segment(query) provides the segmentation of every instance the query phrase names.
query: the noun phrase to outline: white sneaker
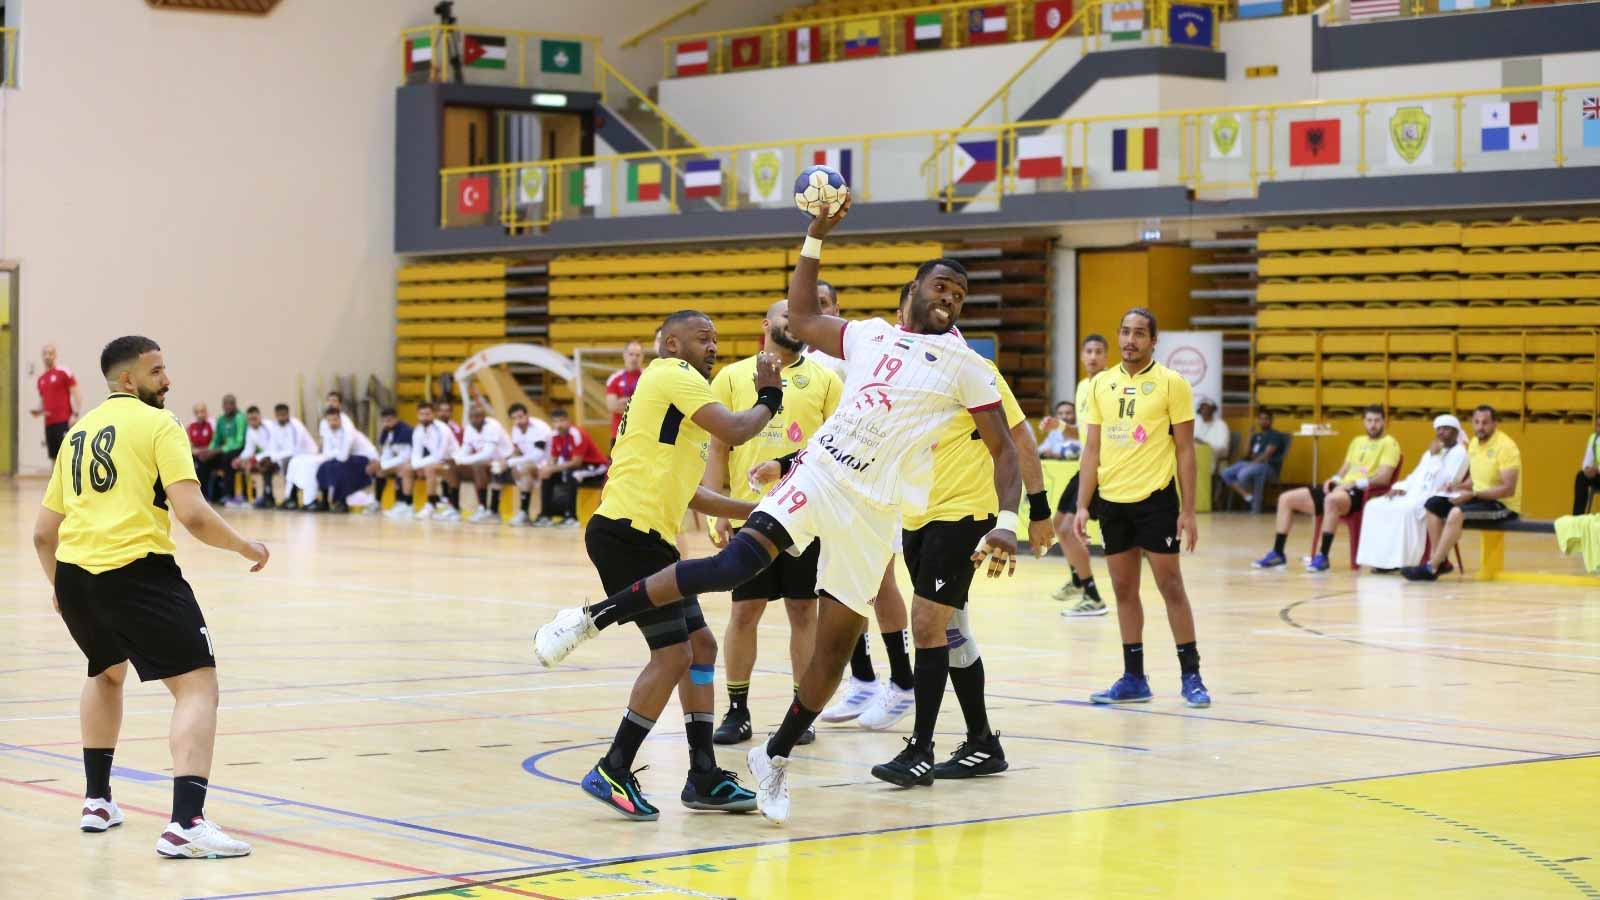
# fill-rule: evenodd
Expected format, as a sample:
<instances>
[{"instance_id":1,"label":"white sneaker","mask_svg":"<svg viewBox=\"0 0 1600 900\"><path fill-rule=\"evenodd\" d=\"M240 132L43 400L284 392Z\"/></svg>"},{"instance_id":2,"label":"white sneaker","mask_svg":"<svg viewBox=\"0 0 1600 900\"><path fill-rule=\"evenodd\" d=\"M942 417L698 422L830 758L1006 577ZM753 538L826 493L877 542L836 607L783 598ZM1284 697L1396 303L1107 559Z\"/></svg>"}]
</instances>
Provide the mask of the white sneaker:
<instances>
[{"instance_id":1,"label":"white sneaker","mask_svg":"<svg viewBox=\"0 0 1600 900\"><path fill-rule=\"evenodd\" d=\"M452 522L461 520L461 515L459 511L453 507L445 505L434 514L434 520Z\"/></svg>"},{"instance_id":2,"label":"white sneaker","mask_svg":"<svg viewBox=\"0 0 1600 900\"><path fill-rule=\"evenodd\" d=\"M431 518L435 515L435 509L434 505L430 503L426 503L423 507L416 511L414 517L418 520L427 520Z\"/></svg>"},{"instance_id":3,"label":"white sneaker","mask_svg":"<svg viewBox=\"0 0 1600 900\"><path fill-rule=\"evenodd\" d=\"M766 744L764 740L748 752L747 761L748 768L756 785L757 807L764 817L775 824L783 824L789 814L790 797L786 779L788 759L784 757L772 757L767 755Z\"/></svg>"},{"instance_id":4,"label":"white sneaker","mask_svg":"<svg viewBox=\"0 0 1600 900\"><path fill-rule=\"evenodd\" d=\"M891 681L885 681L884 686L876 698L877 702L865 709L857 719L857 725L870 730L885 730L891 728L913 712L915 707L915 699L914 690L902 690Z\"/></svg>"},{"instance_id":5,"label":"white sneaker","mask_svg":"<svg viewBox=\"0 0 1600 900\"><path fill-rule=\"evenodd\" d=\"M527 513L519 510L508 523L509 526L524 526L529 523L529 519Z\"/></svg>"},{"instance_id":6,"label":"white sneaker","mask_svg":"<svg viewBox=\"0 0 1600 900\"><path fill-rule=\"evenodd\" d=\"M196 819L191 828L183 828L176 822L171 822L156 843L156 852L161 856L169 858L205 858L210 859L245 856L251 854L250 844L231 838L207 819Z\"/></svg>"},{"instance_id":7,"label":"white sneaker","mask_svg":"<svg viewBox=\"0 0 1600 900\"><path fill-rule=\"evenodd\" d=\"M1056 591L1052 595L1052 599L1059 602L1067 602L1080 593L1082 589L1073 585L1069 579Z\"/></svg>"},{"instance_id":8,"label":"white sneaker","mask_svg":"<svg viewBox=\"0 0 1600 900\"><path fill-rule=\"evenodd\" d=\"M85 798L83 805L80 827L83 832L100 833L123 824L124 817L119 808L113 800L103 800L92 798Z\"/></svg>"},{"instance_id":9,"label":"white sneaker","mask_svg":"<svg viewBox=\"0 0 1600 900\"><path fill-rule=\"evenodd\" d=\"M535 654L540 663L547 668L559 664L582 643L596 636L599 633L585 607L575 607L561 610L553 620L539 627L535 636Z\"/></svg>"},{"instance_id":10,"label":"white sneaker","mask_svg":"<svg viewBox=\"0 0 1600 900\"><path fill-rule=\"evenodd\" d=\"M1061 616L1069 618L1102 616L1107 614L1109 610L1104 601L1091 598L1085 595L1074 605L1060 611Z\"/></svg>"},{"instance_id":11,"label":"white sneaker","mask_svg":"<svg viewBox=\"0 0 1600 900\"><path fill-rule=\"evenodd\" d=\"M818 717L823 722L843 722L855 719L877 698L882 686L879 680L863 681L851 676L841 699L824 709Z\"/></svg>"},{"instance_id":12,"label":"white sneaker","mask_svg":"<svg viewBox=\"0 0 1600 900\"><path fill-rule=\"evenodd\" d=\"M473 524L498 523L499 519L498 513L485 507L479 507L473 514L468 521Z\"/></svg>"},{"instance_id":13,"label":"white sneaker","mask_svg":"<svg viewBox=\"0 0 1600 900\"><path fill-rule=\"evenodd\" d=\"M413 518L413 509L409 504L397 503L384 513L385 516L393 520L408 520Z\"/></svg>"}]
</instances>

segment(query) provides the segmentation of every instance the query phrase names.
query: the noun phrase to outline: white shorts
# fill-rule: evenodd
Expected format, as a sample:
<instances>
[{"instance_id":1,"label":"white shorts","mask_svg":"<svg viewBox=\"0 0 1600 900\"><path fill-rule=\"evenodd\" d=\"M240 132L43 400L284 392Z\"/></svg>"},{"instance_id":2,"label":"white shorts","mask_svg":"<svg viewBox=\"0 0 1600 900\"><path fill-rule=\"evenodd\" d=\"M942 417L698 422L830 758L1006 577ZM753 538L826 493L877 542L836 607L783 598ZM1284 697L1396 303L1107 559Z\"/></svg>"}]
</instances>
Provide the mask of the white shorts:
<instances>
[{"instance_id":1,"label":"white shorts","mask_svg":"<svg viewBox=\"0 0 1600 900\"><path fill-rule=\"evenodd\" d=\"M521 457L510 460L509 465L511 471L516 474L521 474L536 471L538 467L544 460L536 458Z\"/></svg>"},{"instance_id":2,"label":"white shorts","mask_svg":"<svg viewBox=\"0 0 1600 900\"><path fill-rule=\"evenodd\" d=\"M816 582L817 589L827 593L860 615L868 617L885 571L895 554L900 534L900 515L897 509L873 503L840 483L817 465L797 463L786 478L780 482L759 502L756 511L768 514L783 526L797 548L807 548L815 538L822 539Z\"/></svg>"},{"instance_id":3,"label":"white shorts","mask_svg":"<svg viewBox=\"0 0 1600 900\"><path fill-rule=\"evenodd\" d=\"M404 465L409 465L409 459L402 459L386 465L380 459L379 463L380 469L380 474L396 473Z\"/></svg>"}]
</instances>

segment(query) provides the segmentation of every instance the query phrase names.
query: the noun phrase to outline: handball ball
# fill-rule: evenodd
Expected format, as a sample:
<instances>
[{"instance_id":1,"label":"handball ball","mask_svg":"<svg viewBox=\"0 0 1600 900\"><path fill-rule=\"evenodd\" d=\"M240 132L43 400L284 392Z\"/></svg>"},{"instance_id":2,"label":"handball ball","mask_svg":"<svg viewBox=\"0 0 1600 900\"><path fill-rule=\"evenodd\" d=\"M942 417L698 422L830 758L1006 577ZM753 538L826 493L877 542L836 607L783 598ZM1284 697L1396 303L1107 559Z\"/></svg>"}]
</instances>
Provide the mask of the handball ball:
<instances>
[{"instance_id":1,"label":"handball ball","mask_svg":"<svg viewBox=\"0 0 1600 900\"><path fill-rule=\"evenodd\" d=\"M794 187L796 205L802 211L813 217L825 212L830 216L836 213L849 194L849 188L839 171L825 165L814 165L805 169L797 178Z\"/></svg>"}]
</instances>

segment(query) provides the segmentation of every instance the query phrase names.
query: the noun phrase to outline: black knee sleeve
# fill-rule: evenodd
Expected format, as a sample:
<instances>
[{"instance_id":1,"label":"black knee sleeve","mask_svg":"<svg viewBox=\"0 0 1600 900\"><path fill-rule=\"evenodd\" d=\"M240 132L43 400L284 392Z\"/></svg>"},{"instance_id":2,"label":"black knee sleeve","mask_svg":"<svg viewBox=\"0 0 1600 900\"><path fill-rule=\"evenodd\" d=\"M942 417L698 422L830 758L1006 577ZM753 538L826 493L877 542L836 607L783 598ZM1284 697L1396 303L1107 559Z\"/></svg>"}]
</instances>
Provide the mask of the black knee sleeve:
<instances>
[{"instance_id":1,"label":"black knee sleeve","mask_svg":"<svg viewBox=\"0 0 1600 900\"><path fill-rule=\"evenodd\" d=\"M728 546L713 557L684 561L677 564L676 577L680 592L686 595L695 595L708 592L730 591L766 569L773 561L755 538L742 530L733 537Z\"/></svg>"}]
</instances>

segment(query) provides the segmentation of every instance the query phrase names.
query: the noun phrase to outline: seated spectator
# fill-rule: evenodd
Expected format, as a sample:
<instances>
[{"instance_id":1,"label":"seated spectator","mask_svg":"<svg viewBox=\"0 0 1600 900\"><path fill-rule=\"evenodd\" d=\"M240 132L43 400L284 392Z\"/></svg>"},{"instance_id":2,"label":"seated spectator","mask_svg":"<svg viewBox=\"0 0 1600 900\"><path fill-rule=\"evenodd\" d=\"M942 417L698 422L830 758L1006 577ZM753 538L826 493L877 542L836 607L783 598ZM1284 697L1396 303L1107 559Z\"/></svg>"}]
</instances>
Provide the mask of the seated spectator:
<instances>
[{"instance_id":1,"label":"seated spectator","mask_svg":"<svg viewBox=\"0 0 1600 900\"><path fill-rule=\"evenodd\" d=\"M396 501L391 512L392 518L408 518L411 513L411 494L413 479L409 464L411 459L412 427L400 420L394 407L386 407L381 412L381 428L378 446L378 457L368 462L368 474L373 478L375 502L367 507L367 513L376 514L382 511L382 501L387 479L391 477L397 478Z\"/></svg>"},{"instance_id":2,"label":"seated spectator","mask_svg":"<svg viewBox=\"0 0 1600 900\"><path fill-rule=\"evenodd\" d=\"M209 419L207 406L203 402L195 404L193 408L194 420L187 426L186 430L191 446L191 451L203 496L210 502L216 502L209 490L211 484L210 473L211 461L217 454L212 445L215 434L214 424Z\"/></svg>"},{"instance_id":3,"label":"seated spectator","mask_svg":"<svg viewBox=\"0 0 1600 900\"><path fill-rule=\"evenodd\" d=\"M1497 520L1519 517L1522 495L1520 449L1509 436L1498 430L1496 412L1489 405L1480 405L1473 412L1474 437L1468 444L1469 477L1448 496L1431 497L1426 503L1427 526L1432 546L1432 557L1418 566L1402 569L1402 576L1413 581L1432 581L1448 569L1449 554L1459 541L1466 519Z\"/></svg>"},{"instance_id":4,"label":"seated spectator","mask_svg":"<svg viewBox=\"0 0 1600 900\"><path fill-rule=\"evenodd\" d=\"M378 452L369 439L356 428L344 426L345 418L339 409L330 406L325 411L324 418L325 430L320 463L316 472L318 498L308 510L315 511L348 512L347 499L372 482L367 470L368 463L378 457Z\"/></svg>"},{"instance_id":5,"label":"seated spectator","mask_svg":"<svg viewBox=\"0 0 1600 900\"><path fill-rule=\"evenodd\" d=\"M1252 512L1260 512L1264 486L1269 479L1278 477L1288 445L1288 436L1273 429L1273 414L1262 409L1257 416L1257 430L1251 434L1246 458L1232 464L1222 471L1222 480L1251 506Z\"/></svg>"},{"instance_id":6,"label":"seated spectator","mask_svg":"<svg viewBox=\"0 0 1600 900\"><path fill-rule=\"evenodd\" d=\"M316 512L327 511L329 505L326 500L319 501L320 490L318 472L323 463L328 461L328 448L335 429L351 434L355 432L354 424L343 411L342 397L334 390L326 394L323 420L319 424L319 441L322 449L298 452L290 460L285 472L286 490L292 494L297 491L300 498L297 504L286 504L290 507ZM326 413L331 409L336 415L337 423Z\"/></svg>"},{"instance_id":7,"label":"seated spectator","mask_svg":"<svg viewBox=\"0 0 1600 900\"><path fill-rule=\"evenodd\" d=\"M1394 486L1388 494L1365 503L1363 511L1362 539L1358 548L1357 563L1381 571L1390 571L1414 564L1422 555L1427 533L1425 504L1433 498L1447 494L1468 470L1467 450L1461 440L1461 424L1454 415L1442 414L1433 419L1436 439L1408 477Z\"/></svg>"},{"instance_id":8,"label":"seated spectator","mask_svg":"<svg viewBox=\"0 0 1600 900\"><path fill-rule=\"evenodd\" d=\"M1594 432L1587 438L1585 452L1581 466L1574 483L1573 516L1587 515L1591 503L1593 491L1600 490L1600 416L1596 416Z\"/></svg>"},{"instance_id":9,"label":"seated spectator","mask_svg":"<svg viewBox=\"0 0 1600 900\"><path fill-rule=\"evenodd\" d=\"M254 509L273 509L273 475L281 470L286 474L285 499L279 509L297 509L299 505L294 499L294 490L287 480L287 468L290 459L298 455L317 455L317 445L304 424L299 419L291 417L287 403L277 403L274 408L274 418L264 424L267 440L266 445L251 454L249 444L240 457L241 470L261 478Z\"/></svg>"},{"instance_id":10,"label":"seated spectator","mask_svg":"<svg viewBox=\"0 0 1600 900\"><path fill-rule=\"evenodd\" d=\"M417 514L417 518L426 519L436 516L445 521L459 519L458 498L459 480L451 460L459 445L451 429L443 422L435 419L435 406L423 402L417 409L418 422L413 430L410 469L414 478L422 477L427 492L425 505ZM440 495L447 499L443 503Z\"/></svg>"},{"instance_id":11,"label":"seated spectator","mask_svg":"<svg viewBox=\"0 0 1600 900\"><path fill-rule=\"evenodd\" d=\"M464 431L465 441L452 457L459 475L470 474L476 490L478 508L470 519L472 523L500 523L499 503L501 492L497 478L505 469L505 463L514 452L510 438L498 421L489 417L483 404L477 402L469 409L469 421Z\"/></svg>"},{"instance_id":12,"label":"seated spectator","mask_svg":"<svg viewBox=\"0 0 1600 900\"><path fill-rule=\"evenodd\" d=\"M542 483L542 500L540 514L531 524L538 527L557 525L572 527L577 526L576 503L578 487L587 482L602 480L610 462L585 431L572 423L564 409L551 410L553 433L550 444L549 459L539 466L538 472Z\"/></svg>"},{"instance_id":13,"label":"seated spectator","mask_svg":"<svg viewBox=\"0 0 1600 900\"><path fill-rule=\"evenodd\" d=\"M234 395L228 394L222 398L223 414L216 420L215 431L211 446L216 452L211 459L208 476L212 483L209 494L215 502L225 502L230 506L243 506L243 499L233 492L233 461L239 457L244 445L246 424L244 415L239 411Z\"/></svg>"},{"instance_id":14,"label":"seated spectator","mask_svg":"<svg viewBox=\"0 0 1600 900\"><path fill-rule=\"evenodd\" d=\"M230 470L243 473L245 478L251 479L256 470L255 460L258 455L265 455L271 443L270 433L260 414L259 407L252 405L246 411L245 440L240 452L230 463ZM242 498L235 501L230 499L229 506L245 506ZM263 497L262 491L258 487L257 494L258 498ZM265 508L258 501L255 508Z\"/></svg>"},{"instance_id":15,"label":"seated spectator","mask_svg":"<svg viewBox=\"0 0 1600 900\"><path fill-rule=\"evenodd\" d=\"M1398 441L1385 433L1386 420L1381 406L1374 405L1366 408L1363 419L1366 434L1351 441L1341 468L1320 486L1303 487L1284 492L1278 499L1275 543L1272 551L1252 564L1256 568L1270 568L1286 564L1285 549L1294 514L1322 517L1321 545L1307 565L1309 571L1323 572L1329 568L1328 556L1339 520L1345 516L1361 510L1369 488L1388 486L1393 478L1402 453Z\"/></svg>"},{"instance_id":16,"label":"seated spectator","mask_svg":"<svg viewBox=\"0 0 1600 900\"><path fill-rule=\"evenodd\" d=\"M643 360L643 346L637 341L631 341L624 347L623 358L623 368L611 374L607 380L605 387L605 401L612 418L611 437L615 440L620 426L623 412L635 390L642 372Z\"/></svg>"},{"instance_id":17,"label":"seated spectator","mask_svg":"<svg viewBox=\"0 0 1600 900\"><path fill-rule=\"evenodd\" d=\"M1057 404L1053 415L1044 419L1041 425L1044 437L1039 446L1039 454L1041 458L1054 459L1077 459L1081 454L1082 447L1077 425L1075 404L1070 401L1062 401Z\"/></svg>"},{"instance_id":18,"label":"seated spectator","mask_svg":"<svg viewBox=\"0 0 1600 900\"><path fill-rule=\"evenodd\" d=\"M510 525L527 525L530 520L529 506L532 495L540 486L539 467L548 457L549 446L553 431L550 425L542 420L530 416L524 404L516 403L510 407L510 415L513 425L510 434L515 453L507 462L507 470L519 494L518 509Z\"/></svg>"},{"instance_id":19,"label":"seated spectator","mask_svg":"<svg viewBox=\"0 0 1600 900\"><path fill-rule=\"evenodd\" d=\"M453 419L453 400L447 395L442 397L434 404L435 418L450 430L458 446L464 441L464 427Z\"/></svg>"},{"instance_id":20,"label":"seated spectator","mask_svg":"<svg viewBox=\"0 0 1600 900\"><path fill-rule=\"evenodd\" d=\"M1212 451L1212 469L1208 476L1215 474L1229 455L1231 443L1231 431L1227 423L1220 414L1218 404L1213 398L1202 395L1196 398L1197 408L1197 416L1195 420L1195 440L1210 447Z\"/></svg>"}]
</instances>

